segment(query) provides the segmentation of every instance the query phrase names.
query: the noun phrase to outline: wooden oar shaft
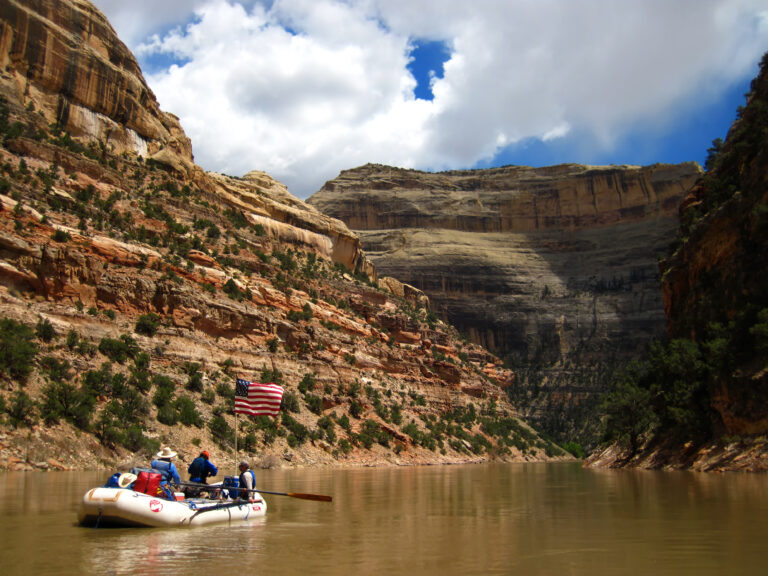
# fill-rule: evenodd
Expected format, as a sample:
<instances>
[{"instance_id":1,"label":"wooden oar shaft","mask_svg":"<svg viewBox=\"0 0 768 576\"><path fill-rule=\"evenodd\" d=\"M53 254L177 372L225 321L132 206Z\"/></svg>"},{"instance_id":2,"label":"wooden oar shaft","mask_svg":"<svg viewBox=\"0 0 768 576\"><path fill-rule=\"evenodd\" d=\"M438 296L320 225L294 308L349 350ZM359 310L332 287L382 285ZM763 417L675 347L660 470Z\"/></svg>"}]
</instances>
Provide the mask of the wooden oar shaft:
<instances>
[{"instance_id":1,"label":"wooden oar shaft","mask_svg":"<svg viewBox=\"0 0 768 576\"><path fill-rule=\"evenodd\" d=\"M227 487L227 489L238 490L238 493L245 492L285 496L300 499L316 501L331 502L333 497L317 494L287 492L279 492L260 489L248 489L232 487ZM210 485L195 483L188 483L182 482L178 485L185 486L195 487L197 488L222 489L224 488L221 484L214 485Z\"/></svg>"},{"instance_id":2,"label":"wooden oar shaft","mask_svg":"<svg viewBox=\"0 0 768 576\"><path fill-rule=\"evenodd\" d=\"M252 490L255 492L267 494L288 496L293 498L317 501L331 502L333 497L324 495L303 493L296 493L290 492L286 493L280 492L274 492L262 490Z\"/></svg>"}]
</instances>

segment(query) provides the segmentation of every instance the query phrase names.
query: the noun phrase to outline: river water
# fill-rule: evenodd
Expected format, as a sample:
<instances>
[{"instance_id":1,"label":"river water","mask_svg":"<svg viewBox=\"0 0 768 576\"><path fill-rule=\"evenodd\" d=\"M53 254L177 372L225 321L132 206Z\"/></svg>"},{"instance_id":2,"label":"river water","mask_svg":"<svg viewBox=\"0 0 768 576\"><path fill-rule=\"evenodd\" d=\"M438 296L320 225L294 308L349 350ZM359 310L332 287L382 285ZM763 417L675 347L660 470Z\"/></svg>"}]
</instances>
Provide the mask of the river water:
<instances>
[{"instance_id":1,"label":"river water","mask_svg":"<svg viewBox=\"0 0 768 576\"><path fill-rule=\"evenodd\" d=\"M184 529L92 529L75 525L78 503L88 488L102 484L110 474L102 472L0 473L0 573L4 575L129 574L222 575L246 572L261 575L380 574L459 575L502 574L531 575L753 575L766 573L768 546L768 475L707 475L698 473L588 470L571 464L519 464L335 470L319 469L257 471L257 485L265 490L332 494L332 504L269 495L267 516L246 526L219 526Z\"/></svg>"}]
</instances>

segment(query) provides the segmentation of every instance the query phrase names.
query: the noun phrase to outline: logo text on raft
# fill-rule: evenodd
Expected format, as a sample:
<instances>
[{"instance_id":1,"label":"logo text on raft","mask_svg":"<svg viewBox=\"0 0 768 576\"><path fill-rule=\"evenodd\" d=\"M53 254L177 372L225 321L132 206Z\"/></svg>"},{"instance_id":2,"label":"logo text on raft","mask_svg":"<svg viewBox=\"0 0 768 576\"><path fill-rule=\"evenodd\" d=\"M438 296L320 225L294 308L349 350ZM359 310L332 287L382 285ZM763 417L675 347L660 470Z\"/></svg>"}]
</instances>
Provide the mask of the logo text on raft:
<instances>
[{"instance_id":1,"label":"logo text on raft","mask_svg":"<svg viewBox=\"0 0 768 576\"><path fill-rule=\"evenodd\" d=\"M155 513L159 512L163 509L163 505L161 501L157 500L151 500L149 504L150 510Z\"/></svg>"}]
</instances>

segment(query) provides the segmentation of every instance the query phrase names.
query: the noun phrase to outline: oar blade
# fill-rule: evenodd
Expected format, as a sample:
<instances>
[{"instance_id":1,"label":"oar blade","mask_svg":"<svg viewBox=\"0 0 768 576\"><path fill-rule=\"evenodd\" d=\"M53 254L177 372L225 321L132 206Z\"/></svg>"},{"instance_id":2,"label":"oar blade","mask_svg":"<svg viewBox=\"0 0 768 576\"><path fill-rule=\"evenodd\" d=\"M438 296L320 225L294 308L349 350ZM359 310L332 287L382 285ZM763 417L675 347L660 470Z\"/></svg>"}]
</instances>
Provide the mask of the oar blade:
<instances>
[{"instance_id":1,"label":"oar blade","mask_svg":"<svg viewBox=\"0 0 768 576\"><path fill-rule=\"evenodd\" d=\"M308 500L327 502L331 502L332 498L331 496L315 494L299 493L290 492L285 495L294 498Z\"/></svg>"}]
</instances>

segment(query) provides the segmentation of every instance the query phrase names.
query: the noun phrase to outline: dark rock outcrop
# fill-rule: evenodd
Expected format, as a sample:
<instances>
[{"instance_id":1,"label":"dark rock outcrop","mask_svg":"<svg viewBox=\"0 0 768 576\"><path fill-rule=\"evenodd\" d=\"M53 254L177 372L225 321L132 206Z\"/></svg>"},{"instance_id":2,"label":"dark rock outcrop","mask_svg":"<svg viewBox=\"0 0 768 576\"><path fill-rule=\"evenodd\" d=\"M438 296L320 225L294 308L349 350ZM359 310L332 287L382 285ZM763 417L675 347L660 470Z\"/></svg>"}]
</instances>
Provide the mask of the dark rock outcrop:
<instances>
[{"instance_id":1,"label":"dark rock outcrop","mask_svg":"<svg viewBox=\"0 0 768 576\"><path fill-rule=\"evenodd\" d=\"M768 433L768 282L768 123L768 55L763 60L760 75L753 81L747 103L730 129L725 144L710 157L710 169L688 196L680 211L680 218L683 230L677 249L662 265L662 284L670 338L689 338L706 348L718 339L728 347L729 362L716 368L710 384L711 407L718 416L714 428L716 433L753 436Z\"/></svg>"}]
</instances>

